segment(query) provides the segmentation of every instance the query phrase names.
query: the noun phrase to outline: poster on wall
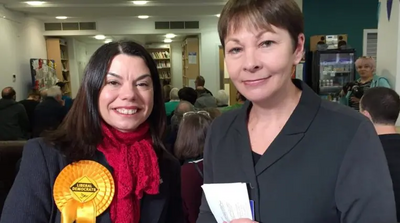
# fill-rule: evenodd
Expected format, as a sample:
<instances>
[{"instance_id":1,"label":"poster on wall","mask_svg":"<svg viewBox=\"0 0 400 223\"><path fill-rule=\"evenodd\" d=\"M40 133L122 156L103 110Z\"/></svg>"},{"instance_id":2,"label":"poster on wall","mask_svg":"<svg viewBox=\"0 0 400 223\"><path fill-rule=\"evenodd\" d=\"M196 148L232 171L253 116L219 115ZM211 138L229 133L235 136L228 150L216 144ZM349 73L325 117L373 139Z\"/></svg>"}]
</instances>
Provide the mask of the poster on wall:
<instances>
[{"instance_id":1,"label":"poster on wall","mask_svg":"<svg viewBox=\"0 0 400 223\"><path fill-rule=\"evenodd\" d=\"M392 8L393 0L387 0L387 16L389 22L390 20Z\"/></svg>"},{"instance_id":2,"label":"poster on wall","mask_svg":"<svg viewBox=\"0 0 400 223\"><path fill-rule=\"evenodd\" d=\"M40 91L48 88L55 85L59 80L57 77L55 69L55 65L54 60L42 59L30 59L31 73L33 84L32 88Z\"/></svg>"},{"instance_id":3,"label":"poster on wall","mask_svg":"<svg viewBox=\"0 0 400 223\"><path fill-rule=\"evenodd\" d=\"M188 63L191 64L197 64L197 53L195 52L189 52L188 55Z\"/></svg>"}]
</instances>

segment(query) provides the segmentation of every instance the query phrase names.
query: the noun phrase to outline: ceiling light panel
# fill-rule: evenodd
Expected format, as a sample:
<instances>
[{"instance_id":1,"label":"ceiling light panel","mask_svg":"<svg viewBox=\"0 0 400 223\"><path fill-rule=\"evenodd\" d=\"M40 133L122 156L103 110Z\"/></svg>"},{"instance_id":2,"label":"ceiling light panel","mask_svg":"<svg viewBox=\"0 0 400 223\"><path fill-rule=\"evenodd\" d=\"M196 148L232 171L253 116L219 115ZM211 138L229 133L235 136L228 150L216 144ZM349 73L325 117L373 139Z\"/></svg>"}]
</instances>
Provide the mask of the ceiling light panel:
<instances>
[{"instance_id":1,"label":"ceiling light panel","mask_svg":"<svg viewBox=\"0 0 400 223\"><path fill-rule=\"evenodd\" d=\"M144 5L148 3L148 1L133 1L133 4L138 5Z\"/></svg>"},{"instance_id":2,"label":"ceiling light panel","mask_svg":"<svg viewBox=\"0 0 400 223\"><path fill-rule=\"evenodd\" d=\"M35 6L39 6L44 4L46 2L40 1L28 1L26 2L28 5Z\"/></svg>"}]
</instances>

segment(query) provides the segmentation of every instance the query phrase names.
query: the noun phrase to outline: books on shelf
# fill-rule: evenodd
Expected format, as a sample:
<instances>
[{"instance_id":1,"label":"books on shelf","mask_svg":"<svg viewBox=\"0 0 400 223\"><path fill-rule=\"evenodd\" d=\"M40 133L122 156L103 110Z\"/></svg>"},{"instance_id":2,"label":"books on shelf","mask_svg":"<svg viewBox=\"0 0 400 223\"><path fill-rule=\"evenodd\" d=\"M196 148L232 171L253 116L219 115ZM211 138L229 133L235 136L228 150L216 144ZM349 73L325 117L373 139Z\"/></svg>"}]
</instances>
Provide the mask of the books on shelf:
<instances>
[{"instance_id":1,"label":"books on shelf","mask_svg":"<svg viewBox=\"0 0 400 223\"><path fill-rule=\"evenodd\" d=\"M171 65L170 61L157 61L156 64L157 64L157 68L159 69L166 68L170 68L171 66Z\"/></svg>"},{"instance_id":2,"label":"books on shelf","mask_svg":"<svg viewBox=\"0 0 400 223\"><path fill-rule=\"evenodd\" d=\"M159 71L160 80L161 79L170 79L171 78L171 74L170 71Z\"/></svg>"},{"instance_id":3,"label":"books on shelf","mask_svg":"<svg viewBox=\"0 0 400 223\"><path fill-rule=\"evenodd\" d=\"M170 55L168 51L160 51L158 52L152 52L150 53L154 60L155 59L169 59L170 57Z\"/></svg>"}]
</instances>

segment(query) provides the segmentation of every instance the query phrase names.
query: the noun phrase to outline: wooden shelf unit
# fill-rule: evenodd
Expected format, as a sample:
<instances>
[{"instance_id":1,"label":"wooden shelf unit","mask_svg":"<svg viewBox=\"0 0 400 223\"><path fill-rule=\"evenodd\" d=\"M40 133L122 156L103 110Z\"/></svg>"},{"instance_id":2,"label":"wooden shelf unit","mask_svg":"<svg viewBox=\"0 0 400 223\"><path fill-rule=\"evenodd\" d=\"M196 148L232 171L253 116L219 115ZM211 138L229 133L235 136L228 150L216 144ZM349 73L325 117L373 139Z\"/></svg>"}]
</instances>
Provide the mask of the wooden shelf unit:
<instances>
[{"instance_id":1,"label":"wooden shelf unit","mask_svg":"<svg viewBox=\"0 0 400 223\"><path fill-rule=\"evenodd\" d=\"M146 48L155 61L157 65L158 71L160 77L161 83L165 79L171 80L172 75L171 70L171 66L172 62L171 57L171 50L170 45L163 44L163 45L159 47L157 46L151 45Z\"/></svg>"},{"instance_id":2,"label":"wooden shelf unit","mask_svg":"<svg viewBox=\"0 0 400 223\"><path fill-rule=\"evenodd\" d=\"M70 78L69 63L68 50L67 41L61 38L46 38L47 59L54 60L55 62L55 67L57 78L61 81L65 83L65 89L63 93L66 95L71 96L71 85Z\"/></svg>"},{"instance_id":3,"label":"wooden shelf unit","mask_svg":"<svg viewBox=\"0 0 400 223\"><path fill-rule=\"evenodd\" d=\"M193 87L195 78L200 75L199 62L199 39L196 37L187 37L182 43L182 82L183 86L188 87L190 86Z\"/></svg>"}]
</instances>

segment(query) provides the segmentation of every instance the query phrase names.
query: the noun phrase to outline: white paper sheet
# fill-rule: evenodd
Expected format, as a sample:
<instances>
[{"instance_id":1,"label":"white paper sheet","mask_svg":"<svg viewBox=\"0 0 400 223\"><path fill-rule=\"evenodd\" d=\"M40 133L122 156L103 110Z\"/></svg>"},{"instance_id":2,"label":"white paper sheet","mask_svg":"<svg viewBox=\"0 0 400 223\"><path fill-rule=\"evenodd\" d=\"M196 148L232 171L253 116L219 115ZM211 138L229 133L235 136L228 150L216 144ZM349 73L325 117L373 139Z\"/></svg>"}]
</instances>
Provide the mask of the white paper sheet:
<instances>
[{"instance_id":1,"label":"white paper sheet","mask_svg":"<svg viewBox=\"0 0 400 223\"><path fill-rule=\"evenodd\" d=\"M248 194L247 187L245 183L227 183L223 184L204 184L202 187L209 206L214 216L218 223L229 222L236 219L245 218L252 219L252 214L250 206L250 202Z\"/></svg>"}]
</instances>

